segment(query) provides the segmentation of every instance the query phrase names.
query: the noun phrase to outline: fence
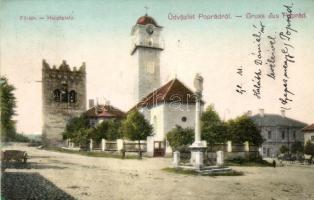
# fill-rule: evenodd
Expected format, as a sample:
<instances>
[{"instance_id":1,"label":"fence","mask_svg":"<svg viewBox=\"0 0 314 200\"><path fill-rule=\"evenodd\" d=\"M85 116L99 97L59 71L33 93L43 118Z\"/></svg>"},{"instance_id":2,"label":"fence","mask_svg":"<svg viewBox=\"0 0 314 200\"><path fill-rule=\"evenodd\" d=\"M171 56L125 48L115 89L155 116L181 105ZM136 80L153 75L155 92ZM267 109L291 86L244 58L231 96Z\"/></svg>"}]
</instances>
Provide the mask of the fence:
<instances>
[{"instance_id":1,"label":"fence","mask_svg":"<svg viewBox=\"0 0 314 200\"><path fill-rule=\"evenodd\" d=\"M117 145L117 141L105 141L105 149L104 147L105 151L117 151L118 149Z\"/></svg>"},{"instance_id":2,"label":"fence","mask_svg":"<svg viewBox=\"0 0 314 200\"><path fill-rule=\"evenodd\" d=\"M93 145L93 150L101 150L101 142L97 142L95 141Z\"/></svg>"},{"instance_id":3,"label":"fence","mask_svg":"<svg viewBox=\"0 0 314 200\"><path fill-rule=\"evenodd\" d=\"M216 152L219 151L223 151L224 153L225 159L241 158L245 158L250 157L250 158L259 156L259 150L258 152L259 147L254 145L249 145L248 143L240 144L233 144L229 142L225 144L213 144L208 146L204 154L204 158L205 162L214 162L216 159ZM189 162L189 161L191 157L191 153L188 147L187 147L180 150L180 160L183 162Z\"/></svg>"},{"instance_id":4,"label":"fence","mask_svg":"<svg viewBox=\"0 0 314 200\"><path fill-rule=\"evenodd\" d=\"M124 149L127 152L138 152L139 150L139 146L138 141L128 141L123 143ZM147 150L147 143L142 141L140 143L140 148L142 152L146 152Z\"/></svg>"},{"instance_id":5,"label":"fence","mask_svg":"<svg viewBox=\"0 0 314 200\"><path fill-rule=\"evenodd\" d=\"M145 141L140 141L140 146L138 141L131 141L119 139L114 141L110 141L103 139L99 142L98 142L91 139L89 141L88 149L85 150L96 151L111 151L111 152L124 150L126 152L138 152L140 147L142 152L146 152L147 150L147 142ZM75 146L73 142L69 141L67 143L67 147L71 149L74 149Z\"/></svg>"}]
</instances>

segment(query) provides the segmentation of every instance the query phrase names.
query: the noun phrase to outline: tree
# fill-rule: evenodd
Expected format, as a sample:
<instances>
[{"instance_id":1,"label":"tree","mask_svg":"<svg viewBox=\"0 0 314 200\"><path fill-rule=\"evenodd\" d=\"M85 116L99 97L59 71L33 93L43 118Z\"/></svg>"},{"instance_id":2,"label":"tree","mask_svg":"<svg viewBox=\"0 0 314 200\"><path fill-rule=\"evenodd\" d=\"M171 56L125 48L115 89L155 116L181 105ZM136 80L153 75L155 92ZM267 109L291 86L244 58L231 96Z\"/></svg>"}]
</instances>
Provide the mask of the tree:
<instances>
[{"instance_id":1,"label":"tree","mask_svg":"<svg viewBox=\"0 0 314 200\"><path fill-rule=\"evenodd\" d=\"M259 146L263 143L263 139L257 127L252 120L245 115L243 115L233 120L229 120L227 123L227 128L228 134L229 134L232 141L233 142L237 143L241 143L241 144L247 141L252 144Z\"/></svg>"},{"instance_id":2,"label":"tree","mask_svg":"<svg viewBox=\"0 0 314 200\"><path fill-rule=\"evenodd\" d=\"M91 138L97 141L98 142L100 142L103 138L107 140L114 140L118 139L122 137L121 130L121 120L111 119L109 120L105 120L98 125L91 133Z\"/></svg>"},{"instance_id":3,"label":"tree","mask_svg":"<svg viewBox=\"0 0 314 200\"><path fill-rule=\"evenodd\" d=\"M63 139L71 139L74 143L81 144L81 139L88 135L86 135L86 130L90 128L89 121L86 115L84 114L82 114L82 115L78 117L74 117L69 120L63 133ZM79 135L82 134L84 135ZM78 142L79 140L80 142ZM81 131L82 130L84 131Z\"/></svg>"},{"instance_id":4,"label":"tree","mask_svg":"<svg viewBox=\"0 0 314 200\"><path fill-rule=\"evenodd\" d=\"M308 140L304 148L304 153L310 155L314 156L314 144L309 141Z\"/></svg>"},{"instance_id":5,"label":"tree","mask_svg":"<svg viewBox=\"0 0 314 200\"><path fill-rule=\"evenodd\" d=\"M291 147L291 152L295 154L299 153L303 153L304 149L304 147L302 143L303 142L297 141L293 143Z\"/></svg>"},{"instance_id":6,"label":"tree","mask_svg":"<svg viewBox=\"0 0 314 200\"><path fill-rule=\"evenodd\" d=\"M226 125L220 118L218 114L215 110L212 104L206 108L206 111L202 113L201 120L201 127L202 139L207 141L207 144L212 145L218 143L222 143L226 142L229 138Z\"/></svg>"},{"instance_id":7,"label":"tree","mask_svg":"<svg viewBox=\"0 0 314 200\"><path fill-rule=\"evenodd\" d=\"M88 143L89 143L88 139L90 138L91 133L93 130L93 128L83 128L79 129L76 133L75 137L71 138L71 139L75 144L79 144L81 148L82 147L87 148Z\"/></svg>"},{"instance_id":8,"label":"tree","mask_svg":"<svg viewBox=\"0 0 314 200\"><path fill-rule=\"evenodd\" d=\"M15 109L16 107L16 99L13 92L14 92L15 88L13 85L9 84L9 83L6 77L1 77L0 79L1 91L0 89L1 99L1 140L4 141L12 141L14 138L16 134L15 121L12 119L14 115L16 115Z\"/></svg>"},{"instance_id":9,"label":"tree","mask_svg":"<svg viewBox=\"0 0 314 200\"><path fill-rule=\"evenodd\" d=\"M96 141L96 142L100 142L102 140L100 139L106 138L106 133L108 129L109 126L107 121L102 121L101 123L96 126L96 128L92 129L90 136L90 139L92 139Z\"/></svg>"},{"instance_id":10,"label":"tree","mask_svg":"<svg viewBox=\"0 0 314 200\"><path fill-rule=\"evenodd\" d=\"M282 145L279 150L282 154L284 154L288 152L289 152L289 148L287 146L283 145Z\"/></svg>"},{"instance_id":11,"label":"tree","mask_svg":"<svg viewBox=\"0 0 314 200\"><path fill-rule=\"evenodd\" d=\"M108 128L106 132L105 137L108 140L115 140L123 137L122 132L122 127L121 127L122 125L120 120L118 120L112 119L114 120L109 120L108 123Z\"/></svg>"},{"instance_id":12,"label":"tree","mask_svg":"<svg viewBox=\"0 0 314 200\"><path fill-rule=\"evenodd\" d=\"M194 141L194 130L190 128L182 128L182 127L177 125L177 126L167 133L166 137L169 144L172 148L173 151L178 150L183 147L190 144Z\"/></svg>"},{"instance_id":13,"label":"tree","mask_svg":"<svg viewBox=\"0 0 314 200\"><path fill-rule=\"evenodd\" d=\"M152 127L149 123L144 117L143 115L136 110L129 113L128 114L126 119L123 123L122 128L123 136L133 141L136 140L138 140L139 150L139 158L142 158L142 154L140 144L140 140L144 140L149 136L152 134Z\"/></svg>"},{"instance_id":14,"label":"tree","mask_svg":"<svg viewBox=\"0 0 314 200\"><path fill-rule=\"evenodd\" d=\"M30 139L26 136L24 134L16 133L14 139L15 142L26 142L24 143L29 142L30 142Z\"/></svg>"}]
</instances>

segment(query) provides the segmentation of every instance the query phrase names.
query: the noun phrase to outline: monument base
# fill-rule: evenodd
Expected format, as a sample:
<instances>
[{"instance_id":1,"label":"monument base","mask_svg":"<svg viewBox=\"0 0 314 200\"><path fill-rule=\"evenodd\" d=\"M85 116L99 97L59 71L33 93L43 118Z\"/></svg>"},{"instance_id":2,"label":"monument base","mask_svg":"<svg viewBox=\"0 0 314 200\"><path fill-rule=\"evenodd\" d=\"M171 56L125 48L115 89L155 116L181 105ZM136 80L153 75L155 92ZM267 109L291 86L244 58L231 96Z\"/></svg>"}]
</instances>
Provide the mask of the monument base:
<instances>
[{"instance_id":1,"label":"monument base","mask_svg":"<svg viewBox=\"0 0 314 200\"><path fill-rule=\"evenodd\" d=\"M204 154L207 148L207 146L206 141L197 141L199 142L194 142L189 148L191 152L191 156L190 163L195 169L200 170L204 165Z\"/></svg>"}]
</instances>

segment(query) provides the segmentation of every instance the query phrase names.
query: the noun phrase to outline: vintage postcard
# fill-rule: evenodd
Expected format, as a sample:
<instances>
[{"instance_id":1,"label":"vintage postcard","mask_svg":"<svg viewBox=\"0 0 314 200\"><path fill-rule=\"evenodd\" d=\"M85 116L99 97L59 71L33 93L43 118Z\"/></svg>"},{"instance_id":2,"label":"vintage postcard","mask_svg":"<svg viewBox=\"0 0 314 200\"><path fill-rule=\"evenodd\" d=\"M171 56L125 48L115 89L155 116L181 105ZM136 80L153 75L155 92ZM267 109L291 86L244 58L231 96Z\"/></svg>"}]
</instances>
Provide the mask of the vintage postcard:
<instances>
[{"instance_id":1,"label":"vintage postcard","mask_svg":"<svg viewBox=\"0 0 314 200\"><path fill-rule=\"evenodd\" d=\"M25 199L30 200L78 199L87 200L122 199L126 200L165 199L278 200L284 199L305 200L314 199L314 27L314 0L244 0L240 1L224 0L164 0L0 0L1 138L1 200Z\"/></svg>"}]
</instances>

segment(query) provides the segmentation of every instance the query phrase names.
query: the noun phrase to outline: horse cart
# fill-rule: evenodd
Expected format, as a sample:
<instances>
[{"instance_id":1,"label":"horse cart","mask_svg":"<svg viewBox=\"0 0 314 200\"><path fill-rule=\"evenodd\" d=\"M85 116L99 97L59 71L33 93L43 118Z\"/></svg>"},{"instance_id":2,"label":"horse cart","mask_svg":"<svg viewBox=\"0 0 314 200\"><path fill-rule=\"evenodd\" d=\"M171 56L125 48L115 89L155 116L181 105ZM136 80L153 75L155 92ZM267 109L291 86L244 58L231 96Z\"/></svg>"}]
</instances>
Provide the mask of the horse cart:
<instances>
[{"instance_id":1,"label":"horse cart","mask_svg":"<svg viewBox=\"0 0 314 200\"><path fill-rule=\"evenodd\" d=\"M16 150L4 150L6 151L1 151L1 170L4 171L6 167L11 161L15 161L15 163L20 164L26 164L27 162L28 156L26 151Z\"/></svg>"}]
</instances>

